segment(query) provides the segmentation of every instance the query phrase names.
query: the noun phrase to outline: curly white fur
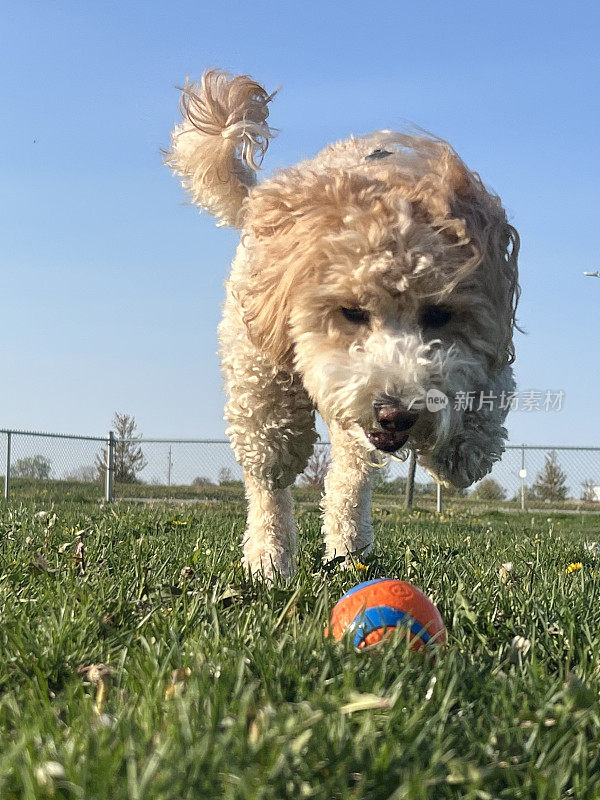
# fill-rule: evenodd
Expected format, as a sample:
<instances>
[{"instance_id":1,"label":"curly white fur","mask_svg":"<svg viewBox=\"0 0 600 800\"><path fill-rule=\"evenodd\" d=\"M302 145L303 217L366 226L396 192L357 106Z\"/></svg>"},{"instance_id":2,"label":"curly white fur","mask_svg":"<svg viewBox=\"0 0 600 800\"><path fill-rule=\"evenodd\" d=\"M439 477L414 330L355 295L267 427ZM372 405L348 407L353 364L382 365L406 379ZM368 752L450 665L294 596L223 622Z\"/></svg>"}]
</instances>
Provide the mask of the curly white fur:
<instances>
[{"instance_id":1,"label":"curly white fur","mask_svg":"<svg viewBox=\"0 0 600 800\"><path fill-rule=\"evenodd\" d=\"M372 545L370 514L370 454L386 435L375 407L382 397L412 414L408 441L437 480L463 487L484 476L502 454L506 435L503 408L457 411L452 400L461 393L512 391L513 333L518 296L517 261L519 241L499 201L465 165L447 143L423 133L407 134L382 132L333 144L313 159L280 172L257 186L254 176L273 132L266 123L271 96L248 76L233 77L215 70L182 91L183 123L175 129L167 160L199 206L242 231L241 243L232 267L219 335L228 400L225 411L231 443L244 472L249 510L244 545L245 562L254 572L290 574L295 568L296 533L290 487L307 464L315 441L314 414L317 408L331 429L332 464L323 501L323 525L327 558L367 551ZM430 388L444 392L452 401L439 413L428 412L425 399ZM440 325L427 322L432 308L446 314ZM344 308L359 310L359 319L349 318Z\"/></svg>"}]
</instances>

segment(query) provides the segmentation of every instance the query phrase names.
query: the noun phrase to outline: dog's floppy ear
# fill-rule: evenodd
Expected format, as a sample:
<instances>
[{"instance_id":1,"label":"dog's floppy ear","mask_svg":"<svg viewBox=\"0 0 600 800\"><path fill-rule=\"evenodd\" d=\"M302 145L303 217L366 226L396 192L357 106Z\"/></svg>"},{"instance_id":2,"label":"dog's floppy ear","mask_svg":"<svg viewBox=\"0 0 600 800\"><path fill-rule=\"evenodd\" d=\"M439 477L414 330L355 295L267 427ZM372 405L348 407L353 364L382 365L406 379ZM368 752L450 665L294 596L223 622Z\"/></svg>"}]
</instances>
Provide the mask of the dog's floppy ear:
<instances>
[{"instance_id":1,"label":"dog's floppy ear","mask_svg":"<svg viewBox=\"0 0 600 800\"><path fill-rule=\"evenodd\" d=\"M408 194L416 217L423 217L427 223L442 233L451 243L456 258L449 260L446 290L450 292L465 278L476 273L493 305L497 330L495 355L489 368L495 373L514 360L513 335L519 292L517 267L519 246L519 238L515 229L509 224L499 197L485 187L479 175L468 168L449 144L434 137L413 137L394 134L394 139L419 155L422 164L420 176Z\"/></svg>"},{"instance_id":2,"label":"dog's floppy ear","mask_svg":"<svg viewBox=\"0 0 600 800\"><path fill-rule=\"evenodd\" d=\"M497 375L490 377L488 386L482 388L481 393L493 398L492 404L486 404L479 410L467 410L458 412L450 407L449 412L449 436L441 442L431 451L422 454L420 462L439 482L465 488L484 477L500 459L504 453L507 434L504 424L510 405L510 398L516 389L512 368L508 364Z\"/></svg>"},{"instance_id":3,"label":"dog's floppy ear","mask_svg":"<svg viewBox=\"0 0 600 800\"><path fill-rule=\"evenodd\" d=\"M491 367L495 374L514 361L513 331L516 326L516 310L520 293L518 281L518 258L520 242L518 232L509 222L499 197L485 187L478 174L470 171L454 152L450 151L447 155L448 163L448 184L451 190L450 199L450 212L452 217L465 224L465 232L475 253L475 269L481 272L480 280L484 283L496 314L496 324L498 331L496 357Z\"/></svg>"},{"instance_id":4,"label":"dog's floppy ear","mask_svg":"<svg viewBox=\"0 0 600 800\"><path fill-rule=\"evenodd\" d=\"M505 218L492 229L488 244L491 281L499 317L498 322L501 334L499 342L497 361L495 367L500 370L505 366L514 362L515 358L513 339L514 329L518 327L516 320L516 311L520 294L520 287L518 281L518 256L520 243L519 236L515 228Z\"/></svg>"},{"instance_id":5,"label":"dog's floppy ear","mask_svg":"<svg viewBox=\"0 0 600 800\"><path fill-rule=\"evenodd\" d=\"M514 329L518 327L516 321L516 311L520 293L518 278L518 258L520 242L518 232L508 221L499 199L486 191L485 196L474 197L469 195L458 199L454 213L460 214L465 221L467 233L478 253L478 263L474 272L479 283L484 287L493 312L489 321L495 328L495 354L489 366L492 373L497 373L507 365L513 363L515 357L513 339Z\"/></svg>"},{"instance_id":6,"label":"dog's floppy ear","mask_svg":"<svg viewBox=\"0 0 600 800\"><path fill-rule=\"evenodd\" d=\"M287 369L293 369L293 345L289 330L289 320L295 297L315 274L326 257L329 238L341 229L346 206L342 198L347 197L350 187L345 185L353 179L345 175L331 176L290 168L264 183L251 194L247 203L244 233L251 261L249 281L240 298L244 313L244 320L252 342L276 364Z\"/></svg>"},{"instance_id":7,"label":"dog's floppy ear","mask_svg":"<svg viewBox=\"0 0 600 800\"><path fill-rule=\"evenodd\" d=\"M292 294L297 277L292 269L287 269L283 263L266 261L253 263L258 267L252 270L250 281L240 297L243 310L243 316L251 341L261 352L266 353L274 364L284 369L293 370L293 346L289 332L289 317L292 300ZM260 246L256 249L260 252Z\"/></svg>"}]
</instances>

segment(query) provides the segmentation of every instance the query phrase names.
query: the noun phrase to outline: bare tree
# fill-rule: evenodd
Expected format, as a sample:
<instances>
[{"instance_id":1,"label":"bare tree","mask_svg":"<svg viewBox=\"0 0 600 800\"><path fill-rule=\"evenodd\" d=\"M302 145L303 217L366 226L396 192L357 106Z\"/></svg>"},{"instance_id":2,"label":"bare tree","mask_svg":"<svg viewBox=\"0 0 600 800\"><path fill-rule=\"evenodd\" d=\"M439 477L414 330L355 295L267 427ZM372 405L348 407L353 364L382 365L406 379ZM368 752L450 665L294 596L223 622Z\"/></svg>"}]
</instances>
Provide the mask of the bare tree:
<instances>
[{"instance_id":1,"label":"bare tree","mask_svg":"<svg viewBox=\"0 0 600 800\"><path fill-rule=\"evenodd\" d=\"M219 469L218 481L219 485L225 485L229 484L234 481L233 475L231 471L228 467L223 467Z\"/></svg>"},{"instance_id":2,"label":"bare tree","mask_svg":"<svg viewBox=\"0 0 600 800\"><path fill-rule=\"evenodd\" d=\"M325 448L319 447L314 450L310 458L304 471L300 477L300 485L305 488L313 488L323 490L324 486L325 478L329 470L331 461Z\"/></svg>"},{"instance_id":3,"label":"bare tree","mask_svg":"<svg viewBox=\"0 0 600 800\"><path fill-rule=\"evenodd\" d=\"M196 487L203 487L207 486L214 485L212 481L208 477L202 476L197 476L191 481L191 486Z\"/></svg>"},{"instance_id":4,"label":"bare tree","mask_svg":"<svg viewBox=\"0 0 600 800\"><path fill-rule=\"evenodd\" d=\"M598 483L591 479L586 479L582 484L583 490L581 499L585 502L597 502L598 497L597 492L598 487Z\"/></svg>"},{"instance_id":5,"label":"bare tree","mask_svg":"<svg viewBox=\"0 0 600 800\"><path fill-rule=\"evenodd\" d=\"M96 466L92 465L84 465L71 470L65 474L64 479L69 481L84 482L94 482L98 480L98 470Z\"/></svg>"},{"instance_id":6,"label":"bare tree","mask_svg":"<svg viewBox=\"0 0 600 800\"><path fill-rule=\"evenodd\" d=\"M114 482L129 483L135 483L139 482L138 474L148 465L143 453L140 443L142 436L136 434L136 426L135 417L127 414L115 412L112 423L116 436L114 448ZM107 452L105 447L102 454L96 457L96 466L100 478L104 478L106 471Z\"/></svg>"}]
</instances>

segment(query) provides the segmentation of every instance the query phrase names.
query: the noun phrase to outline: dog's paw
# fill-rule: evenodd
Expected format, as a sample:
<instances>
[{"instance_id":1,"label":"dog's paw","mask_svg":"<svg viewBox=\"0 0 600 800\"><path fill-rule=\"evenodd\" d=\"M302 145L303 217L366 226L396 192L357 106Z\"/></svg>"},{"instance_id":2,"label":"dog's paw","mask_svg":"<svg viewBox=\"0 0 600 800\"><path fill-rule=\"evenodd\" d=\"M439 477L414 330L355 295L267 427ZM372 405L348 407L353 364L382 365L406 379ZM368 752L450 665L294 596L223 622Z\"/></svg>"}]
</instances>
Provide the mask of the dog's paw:
<instances>
[{"instance_id":1,"label":"dog's paw","mask_svg":"<svg viewBox=\"0 0 600 800\"><path fill-rule=\"evenodd\" d=\"M264 553L249 559L245 556L242 560L242 564L245 569L251 573L254 579L262 580L266 583L272 584L276 578L283 579L288 579L293 577L297 570L295 559L279 559L271 553Z\"/></svg>"}]
</instances>

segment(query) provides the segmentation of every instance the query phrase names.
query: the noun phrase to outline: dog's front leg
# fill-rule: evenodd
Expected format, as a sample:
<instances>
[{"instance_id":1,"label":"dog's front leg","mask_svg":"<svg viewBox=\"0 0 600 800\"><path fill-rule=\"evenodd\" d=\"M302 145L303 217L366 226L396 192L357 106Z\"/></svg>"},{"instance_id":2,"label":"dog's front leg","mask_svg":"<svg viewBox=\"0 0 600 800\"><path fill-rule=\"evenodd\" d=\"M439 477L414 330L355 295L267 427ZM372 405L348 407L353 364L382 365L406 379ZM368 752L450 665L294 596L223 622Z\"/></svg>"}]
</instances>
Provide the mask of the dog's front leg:
<instances>
[{"instance_id":1,"label":"dog's front leg","mask_svg":"<svg viewBox=\"0 0 600 800\"><path fill-rule=\"evenodd\" d=\"M322 502L323 514L323 532L325 543L325 559L330 560L336 557L345 556L347 565L351 562L350 555L355 553L366 554L372 548L373 536L371 517L371 478L372 468L365 457L366 452L363 446L346 431L333 424L330 426L331 446L331 466L325 481L325 494Z\"/></svg>"},{"instance_id":2,"label":"dog's front leg","mask_svg":"<svg viewBox=\"0 0 600 800\"><path fill-rule=\"evenodd\" d=\"M243 543L244 563L252 572L261 574L267 578L272 578L275 572L288 576L294 573L296 568L297 528L293 512L293 502L290 487L275 489L258 480L248 472L244 471L245 488L248 505L247 526Z\"/></svg>"}]
</instances>

